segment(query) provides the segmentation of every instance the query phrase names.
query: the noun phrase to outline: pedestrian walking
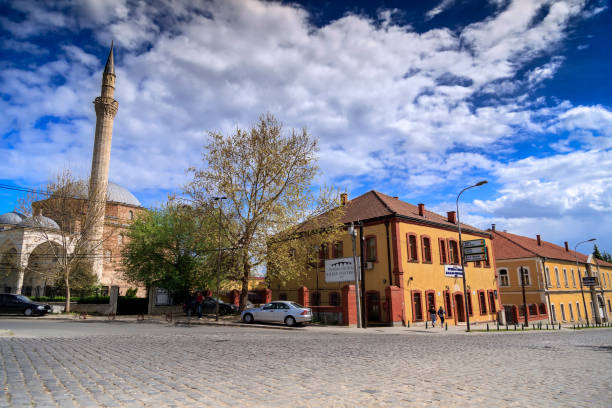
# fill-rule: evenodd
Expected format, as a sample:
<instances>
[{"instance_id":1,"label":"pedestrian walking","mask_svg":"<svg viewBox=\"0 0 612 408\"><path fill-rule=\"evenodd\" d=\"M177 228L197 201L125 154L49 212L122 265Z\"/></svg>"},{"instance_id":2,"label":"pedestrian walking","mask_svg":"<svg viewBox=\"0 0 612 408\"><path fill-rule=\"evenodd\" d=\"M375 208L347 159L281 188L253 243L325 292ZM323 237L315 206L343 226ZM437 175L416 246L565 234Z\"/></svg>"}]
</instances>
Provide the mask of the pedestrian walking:
<instances>
[{"instance_id":1,"label":"pedestrian walking","mask_svg":"<svg viewBox=\"0 0 612 408\"><path fill-rule=\"evenodd\" d=\"M432 323L432 327L435 327L436 320L436 316L437 317L435 308L433 304L430 304L428 312L429 312L430 318Z\"/></svg>"},{"instance_id":2,"label":"pedestrian walking","mask_svg":"<svg viewBox=\"0 0 612 408\"><path fill-rule=\"evenodd\" d=\"M437 314L440 319L441 328L442 327L444 326L445 316L445 311L441 305L438 310Z\"/></svg>"},{"instance_id":3,"label":"pedestrian walking","mask_svg":"<svg viewBox=\"0 0 612 408\"><path fill-rule=\"evenodd\" d=\"M203 300L204 300L202 293L199 291L198 290L196 297L196 305L197 309L198 319L201 319L202 317Z\"/></svg>"}]
</instances>

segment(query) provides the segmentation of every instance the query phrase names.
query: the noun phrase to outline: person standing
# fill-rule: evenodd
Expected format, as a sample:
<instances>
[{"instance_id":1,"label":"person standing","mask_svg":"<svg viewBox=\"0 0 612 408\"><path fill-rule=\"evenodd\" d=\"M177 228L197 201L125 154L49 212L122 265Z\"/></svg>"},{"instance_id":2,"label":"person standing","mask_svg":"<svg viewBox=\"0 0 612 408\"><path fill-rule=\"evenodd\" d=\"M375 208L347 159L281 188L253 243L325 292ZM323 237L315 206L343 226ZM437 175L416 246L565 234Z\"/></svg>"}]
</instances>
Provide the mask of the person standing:
<instances>
[{"instance_id":1,"label":"person standing","mask_svg":"<svg viewBox=\"0 0 612 408\"><path fill-rule=\"evenodd\" d=\"M198 290L196 297L196 305L197 309L198 319L201 319L202 317L203 299L204 299L202 293L199 291Z\"/></svg>"},{"instance_id":2,"label":"person standing","mask_svg":"<svg viewBox=\"0 0 612 408\"><path fill-rule=\"evenodd\" d=\"M437 317L435 308L433 304L430 304L428 312L429 312L430 318L432 323L432 327L435 327L436 320L436 316Z\"/></svg>"},{"instance_id":3,"label":"person standing","mask_svg":"<svg viewBox=\"0 0 612 408\"><path fill-rule=\"evenodd\" d=\"M442 328L444 326L445 316L445 311L442 306L440 306L437 312L438 317L440 318L440 323Z\"/></svg>"}]
</instances>

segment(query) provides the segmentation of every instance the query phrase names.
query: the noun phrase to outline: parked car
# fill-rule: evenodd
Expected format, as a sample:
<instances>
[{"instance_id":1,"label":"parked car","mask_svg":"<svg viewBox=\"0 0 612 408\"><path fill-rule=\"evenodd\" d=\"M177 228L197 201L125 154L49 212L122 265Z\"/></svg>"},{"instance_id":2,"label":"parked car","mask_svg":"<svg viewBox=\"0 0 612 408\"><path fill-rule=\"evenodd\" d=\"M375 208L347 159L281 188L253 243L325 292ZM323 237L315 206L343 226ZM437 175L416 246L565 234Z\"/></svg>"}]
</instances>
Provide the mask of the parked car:
<instances>
[{"instance_id":1,"label":"parked car","mask_svg":"<svg viewBox=\"0 0 612 408\"><path fill-rule=\"evenodd\" d=\"M206 297L203 301L203 314L215 314L216 310L216 305L217 299L213 297ZM219 314L222 315L233 314L238 312L238 306L231 304L226 303L222 300L219 300Z\"/></svg>"},{"instance_id":2,"label":"parked car","mask_svg":"<svg viewBox=\"0 0 612 408\"><path fill-rule=\"evenodd\" d=\"M310 308L306 308L297 303L288 301L275 301L256 308L248 309L242 312L241 317L245 323L252 323L256 321L267 322L280 322L285 324L288 326L292 326L312 321L312 313Z\"/></svg>"},{"instance_id":3,"label":"parked car","mask_svg":"<svg viewBox=\"0 0 612 408\"><path fill-rule=\"evenodd\" d=\"M3 293L5 294L0 294L0 314L22 314L26 316L38 315L41 316L47 313L51 312L51 307L47 304L35 303L25 296L21 295Z\"/></svg>"}]
</instances>

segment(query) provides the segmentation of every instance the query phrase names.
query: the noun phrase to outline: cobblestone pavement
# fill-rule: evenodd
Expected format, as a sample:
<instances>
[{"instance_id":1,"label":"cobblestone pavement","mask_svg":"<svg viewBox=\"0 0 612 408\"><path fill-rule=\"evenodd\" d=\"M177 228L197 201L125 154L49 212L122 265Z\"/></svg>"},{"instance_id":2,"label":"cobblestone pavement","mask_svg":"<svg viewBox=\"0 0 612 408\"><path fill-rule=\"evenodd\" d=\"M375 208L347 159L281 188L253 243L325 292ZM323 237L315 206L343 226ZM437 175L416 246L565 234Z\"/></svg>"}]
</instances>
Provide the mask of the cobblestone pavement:
<instances>
[{"instance_id":1,"label":"cobblestone pavement","mask_svg":"<svg viewBox=\"0 0 612 408\"><path fill-rule=\"evenodd\" d=\"M209 326L183 327L152 324L90 322L86 323L43 321L11 327L14 337L0 337L0 407L48 406L53 407L141 406L288 407L396 407L419 406L536 407L612 407L612 329L525 333L457 333L411 332L401 328L359 330L310 328L294 331ZM44 337L36 336L37 326L41 327Z\"/></svg>"}]
</instances>

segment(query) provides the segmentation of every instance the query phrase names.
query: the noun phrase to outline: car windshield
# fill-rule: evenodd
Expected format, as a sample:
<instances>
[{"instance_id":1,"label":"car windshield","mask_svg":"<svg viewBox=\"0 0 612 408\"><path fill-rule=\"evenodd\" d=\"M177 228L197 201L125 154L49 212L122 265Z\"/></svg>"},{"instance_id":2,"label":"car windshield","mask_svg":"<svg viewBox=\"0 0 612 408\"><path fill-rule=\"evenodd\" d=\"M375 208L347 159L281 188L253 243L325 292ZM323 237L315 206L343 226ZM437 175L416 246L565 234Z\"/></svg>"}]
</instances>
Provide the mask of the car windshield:
<instances>
[{"instance_id":1,"label":"car windshield","mask_svg":"<svg viewBox=\"0 0 612 408\"><path fill-rule=\"evenodd\" d=\"M297 303L293 302L290 303L293 307L298 308L303 308L305 307Z\"/></svg>"},{"instance_id":2,"label":"car windshield","mask_svg":"<svg viewBox=\"0 0 612 408\"><path fill-rule=\"evenodd\" d=\"M31 302L30 299L25 296L21 295L17 295L19 296L16 296L16 298L18 301L25 302Z\"/></svg>"}]
</instances>

